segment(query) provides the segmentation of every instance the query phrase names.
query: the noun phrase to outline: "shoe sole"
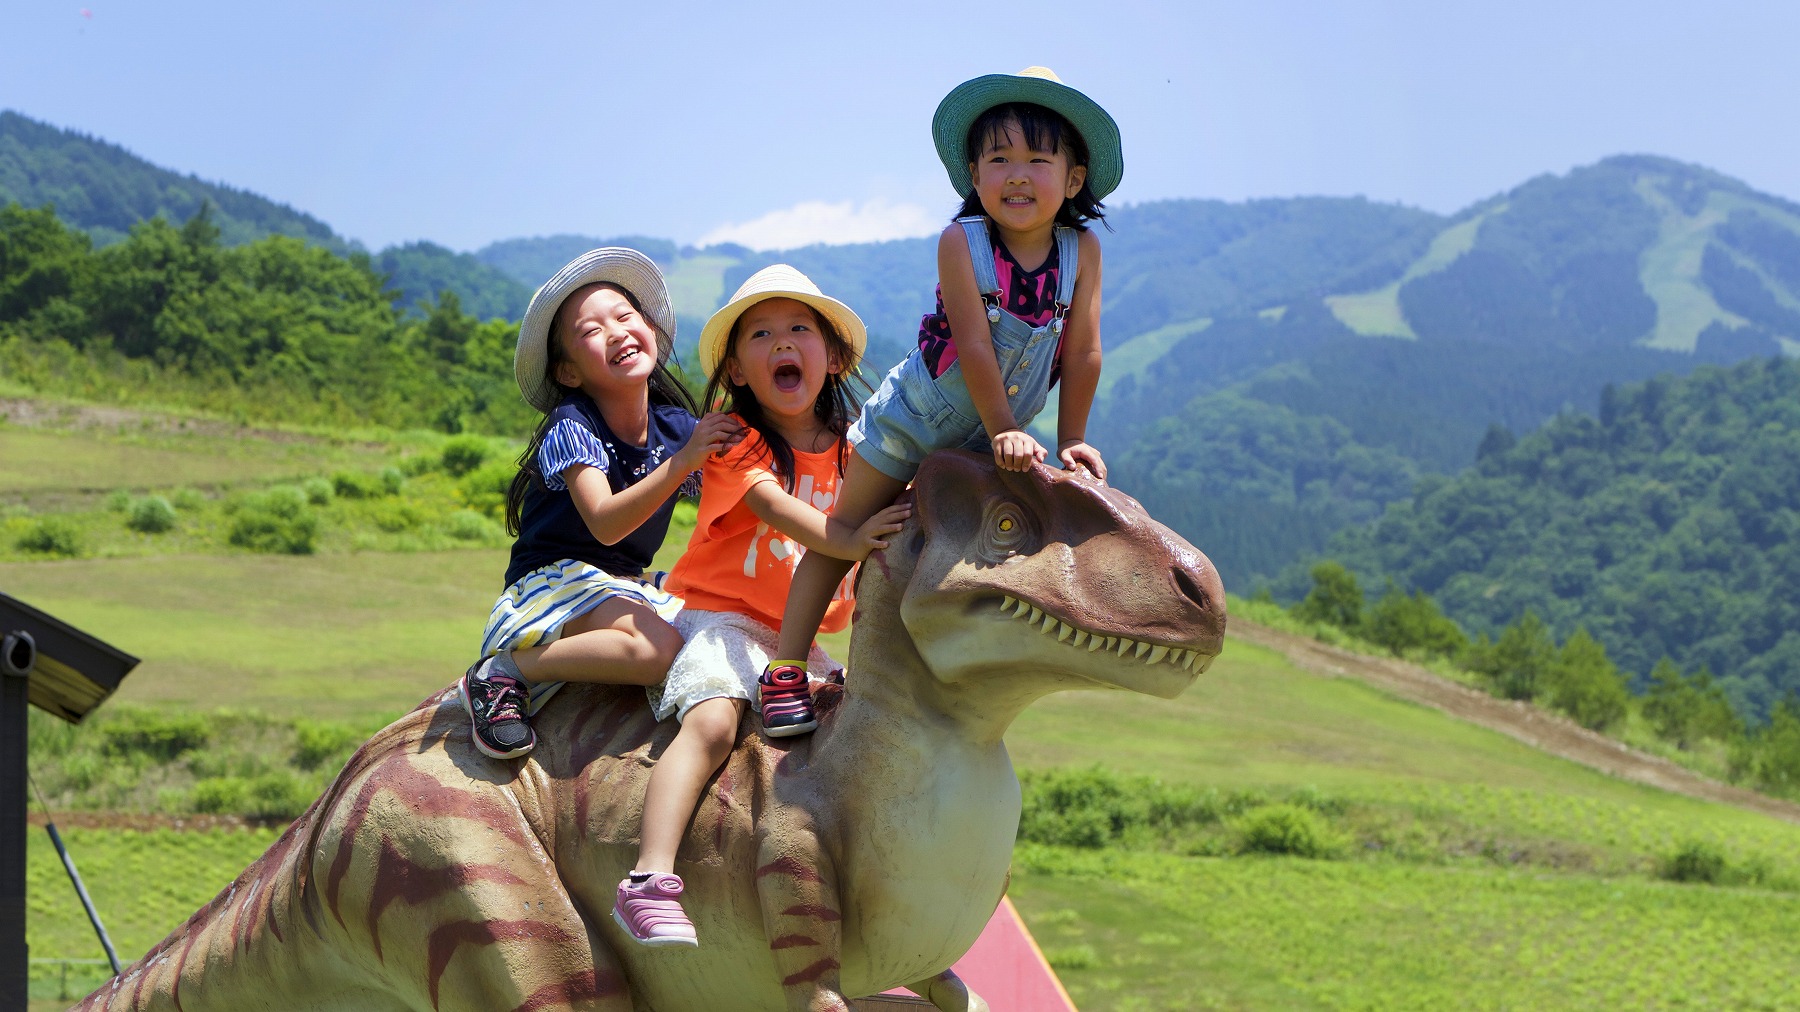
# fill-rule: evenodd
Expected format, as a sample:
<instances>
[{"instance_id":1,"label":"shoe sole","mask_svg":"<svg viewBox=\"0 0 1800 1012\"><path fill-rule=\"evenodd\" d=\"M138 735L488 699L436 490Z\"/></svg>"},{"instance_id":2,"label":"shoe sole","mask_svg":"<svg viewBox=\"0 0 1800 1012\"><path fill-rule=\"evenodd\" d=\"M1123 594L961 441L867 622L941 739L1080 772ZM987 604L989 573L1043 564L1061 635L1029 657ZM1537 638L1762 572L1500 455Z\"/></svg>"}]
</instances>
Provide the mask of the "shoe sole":
<instances>
[{"instance_id":1,"label":"shoe sole","mask_svg":"<svg viewBox=\"0 0 1800 1012\"><path fill-rule=\"evenodd\" d=\"M503 751L494 749L485 744L474 730L475 717L468 689L468 677L466 673L459 681L459 690L465 711L470 721L471 729L471 741L480 752L491 758L504 760L515 758L529 754L535 748L535 741L514 751Z\"/></svg>"},{"instance_id":2,"label":"shoe sole","mask_svg":"<svg viewBox=\"0 0 1800 1012\"><path fill-rule=\"evenodd\" d=\"M765 727L764 732L768 737L777 738L795 736L811 732L817 728L818 722L814 720L805 723L778 727Z\"/></svg>"},{"instance_id":3,"label":"shoe sole","mask_svg":"<svg viewBox=\"0 0 1800 1012\"><path fill-rule=\"evenodd\" d=\"M697 937L693 939L682 937L641 937L634 933L616 908L612 912L612 918L625 935L640 945L657 948L668 947L698 947Z\"/></svg>"}]
</instances>

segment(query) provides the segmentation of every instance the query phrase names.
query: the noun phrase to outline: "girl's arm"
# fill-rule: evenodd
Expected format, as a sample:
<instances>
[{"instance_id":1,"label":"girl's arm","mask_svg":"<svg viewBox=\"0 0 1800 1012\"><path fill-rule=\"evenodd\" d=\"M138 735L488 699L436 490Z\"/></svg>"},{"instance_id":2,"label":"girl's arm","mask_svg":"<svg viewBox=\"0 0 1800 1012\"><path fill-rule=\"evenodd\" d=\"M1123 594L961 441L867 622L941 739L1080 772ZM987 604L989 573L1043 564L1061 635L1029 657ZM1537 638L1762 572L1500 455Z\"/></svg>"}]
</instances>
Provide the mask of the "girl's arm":
<instances>
[{"instance_id":1,"label":"girl's arm","mask_svg":"<svg viewBox=\"0 0 1800 1012\"><path fill-rule=\"evenodd\" d=\"M872 551L887 547L887 538L900 530L911 511L910 502L892 505L876 513L859 527L853 529L829 522L829 516L810 504L788 493L778 480L758 481L744 492L743 500L759 520L809 549L840 560L860 562Z\"/></svg>"},{"instance_id":2,"label":"girl's arm","mask_svg":"<svg viewBox=\"0 0 1800 1012\"><path fill-rule=\"evenodd\" d=\"M1018 426L1003 388L986 315L986 308L976 284L965 233L961 225L953 224L941 234L938 254L939 282L959 364L972 401L993 446L997 465L1010 470L1023 470L1047 456L1044 449Z\"/></svg>"},{"instance_id":3,"label":"girl's arm","mask_svg":"<svg viewBox=\"0 0 1800 1012\"><path fill-rule=\"evenodd\" d=\"M1102 274L1101 246L1095 232L1080 232L1080 266L1070 309L1066 317L1063 338L1058 416L1058 456L1067 468L1081 466L1104 481L1107 471L1102 457L1085 439L1089 413L1093 402L1101 369L1100 313Z\"/></svg>"},{"instance_id":4,"label":"girl's arm","mask_svg":"<svg viewBox=\"0 0 1800 1012\"><path fill-rule=\"evenodd\" d=\"M577 509L590 531L602 545L614 545L640 527L676 492L687 475L701 467L707 455L728 448L741 438L740 425L728 414L712 413L699 420L689 442L638 482L614 493L604 472L585 463L577 463L564 470L562 475Z\"/></svg>"}]
</instances>

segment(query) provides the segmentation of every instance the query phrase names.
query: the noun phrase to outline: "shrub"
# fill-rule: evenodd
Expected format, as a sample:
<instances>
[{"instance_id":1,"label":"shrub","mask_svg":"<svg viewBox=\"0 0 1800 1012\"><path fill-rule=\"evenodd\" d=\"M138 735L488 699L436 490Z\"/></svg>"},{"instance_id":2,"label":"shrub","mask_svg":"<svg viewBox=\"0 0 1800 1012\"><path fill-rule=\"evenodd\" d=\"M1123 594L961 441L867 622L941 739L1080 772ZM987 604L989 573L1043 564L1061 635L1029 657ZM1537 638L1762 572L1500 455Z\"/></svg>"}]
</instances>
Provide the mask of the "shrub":
<instances>
[{"instance_id":1,"label":"shrub","mask_svg":"<svg viewBox=\"0 0 1800 1012\"><path fill-rule=\"evenodd\" d=\"M499 537L500 531L498 526L481 513L468 510L460 510L450 515L445 524L445 530L452 538L463 541L480 542Z\"/></svg>"},{"instance_id":2,"label":"shrub","mask_svg":"<svg viewBox=\"0 0 1800 1012\"><path fill-rule=\"evenodd\" d=\"M1341 842L1325 821L1313 811L1291 804L1267 805L1251 811L1240 820L1238 827L1242 840L1241 849L1248 853L1282 854L1310 858L1333 857L1341 848Z\"/></svg>"},{"instance_id":3,"label":"shrub","mask_svg":"<svg viewBox=\"0 0 1800 1012\"><path fill-rule=\"evenodd\" d=\"M239 814L243 812L249 795L249 787L244 779L234 776L201 779L195 783L190 794L190 804L196 812L220 814Z\"/></svg>"},{"instance_id":4,"label":"shrub","mask_svg":"<svg viewBox=\"0 0 1800 1012\"><path fill-rule=\"evenodd\" d=\"M362 737L356 730L343 725L303 719L295 723L296 743L295 761L302 769L313 770L332 760L343 761L360 744Z\"/></svg>"},{"instance_id":5,"label":"shrub","mask_svg":"<svg viewBox=\"0 0 1800 1012\"><path fill-rule=\"evenodd\" d=\"M398 468L390 466L382 469L377 476L383 492L388 495L397 495L404 489L406 477Z\"/></svg>"},{"instance_id":6,"label":"shrub","mask_svg":"<svg viewBox=\"0 0 1800 1012\"><path fill-rule=\"evenodd\" d=\"M417 528L424 518L419 509L410 503L391 501L378 504L371 510L370 518L375 525L382 530L391 533L397 533Z\"/></svg>"},{"instance_id":7,"label":"shrub","mask_svg":"<svg viewBox=\"0 0 1800 1012\"><path fill-rule=\"evenodd\" d=\"M1724 854L1715 846L1704 841L1689 840L1685 842L1662 863L1661 872L1663 878L1679 882L1718 883L1726 876L1728 862Z\"/></svg>"},{"instance_id":8,"label":"shrub","mask_svg":"<svg viewBox=\"0 0 1800 1012\"><path fill-rule=\"evenodd\" d=\"M306 501L299 489L277 488L266 492L246 497L237 504L229 540L231 544L254 551L279 554L312 554L319 525L317 517L306 509Z\"/></svg>"},{"instance_id":9,"label":"shrub","mask_svg":"<svg viewBox=\"0 0 1800 1012\"><path fill-rule=\"evenodd\" d=\"M319 477L314 477L303 483L301 488L309 504L317 506L324 506L330 504L335 495L335 488L332 481Z\"/></svg>"},{"instance_id":10,"label":"shrub","mask_svg":"<svg viewBox=\"0 0 1800 1012\"><path fill-rule=\"evenodd\" d=\"M481 512L492 518L499 518L503 513L508 492L518 468L510 462L502 460L490 463L465 475L457 485L463 503L470 509Z\"/></svg>"},{"instance_id":11,"label":"shrub","mask_svg":"<svg viewBox=\"0 0 1800 1012\"><path fill-rule=\"evenodd\" d=\"M109 512L124 513L131 507L132 499L128 491L121 489L114 491L107 496L106 503L106 508Z\"/></svg>"},{"instance_id":12,"label":"shrub","mask_svg":"<svg viewBox=\"0 0 1800 1012\"><path fill-rule=\"evenodd\" d=\"M459 477L477 469L490 455L486 441L477 436L459 436L446 441L440 457L444 470L453 476Z\"/></svg>"},{"instance_id":13,"label":"shrub","mask_svg":"<svg viewBox=\"0 0 1800 1012\"><path fill-rule=\"evenodd\" d=\"M1455 656L1467 646L1467 640L1459 626L1441 612L1436 602L1422 591L1407 595L1391 580L1384 595L1370 610L1364 621L1364 636L1398 656L1409 650L1418 649L1437 656Z\"/></svg>"},{"instance_id":14,"label":"shrub","mask_svg":"<svg viewBox=\"0 0 1800 1012\"><path fill-rule=\"evenodd\" d=\"M1544 691L1557 658L1556 645L1549 631L1532 611L1527 610L1517 621L1503 630L1498 640L1490 644L1483 638L1470 648L1464 666L1488 679L1494 691L1508 699L1531 700Z\"/></svg>"},{"instance_id":15,"label":"shrub","mask_svg":"<svg viewBox=\"0 0 1800 1012\"><path fill-rule=\"evenodd\" d=\"M331 481L336 494L348 499L367 499L380 497L385 491L379 480L372 476L354 472L340 471L333 475Z\"/></svg>"},{"instance_id":16,"label":"shrub","mask_svg":"<svg viewBox=\"0 0 1800 1012\"><path fill-rule=\"evenodd\" d=\"M79 527L68 519L56 515L40 519L17 538L15 544L22 551L69 557L78 557L86 553L85 540Z\"/></svg>"},{"instance_id":17,"label":"shrub","mask_svg":"<svg viewBox=\"0 0 1800 1012\"><path fill-rule=\"evenodd\" d=\"M108 715L109 719L98 727L101 739L101 751L110 756L121 757L137 754L162 762L172 761L187 752L205 747L211 741L212 727L204 717L188 714L168 714L157 711L133 709L119 709Z\"/></svg>"},{"instance_id":18,"label":"shrub","mask_svg":"<svg viewBox=\"0 0 1800 1012\"><path fill-rule=\"evenodd\" d=\"M149 496L132 503L126 522L131 529L144 533L164 533L174 528L177 517L174 506L166 499L160 496Z\"/></svg>"},{"instance_id":19,"label":"shrub","mask_svg":"<svg viewBox=\"0 0 1800 1012\"><path fill-rule=\"evenodd\" d=\"M192 511L202 508L205 502L204 496L197 490L190 488L183 488L174 493L172 504L178 509L184 511Z\"/></svg>"},{"instance_id":20,"label":"shrub","mask_svg":"<svg viewBox=\"0 0 1800 1012\"><path fill-rule=\"evenodd\" d=\"M1665 656L1653 668L1643 705L1643 714L1659 735L1685 751L1705 737L1731 741L1744 730L1723 689L1704 666L1687 677Z\"/></svg>"}]
</instances>

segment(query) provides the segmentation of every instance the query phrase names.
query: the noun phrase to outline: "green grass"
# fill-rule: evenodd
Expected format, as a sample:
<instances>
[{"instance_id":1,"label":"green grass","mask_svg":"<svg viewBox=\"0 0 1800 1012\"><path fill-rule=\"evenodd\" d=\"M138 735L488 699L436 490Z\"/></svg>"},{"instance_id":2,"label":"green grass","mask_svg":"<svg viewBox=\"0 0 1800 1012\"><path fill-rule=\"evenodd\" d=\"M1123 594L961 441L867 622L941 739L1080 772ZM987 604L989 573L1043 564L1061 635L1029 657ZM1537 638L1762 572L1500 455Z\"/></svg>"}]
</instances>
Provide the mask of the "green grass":
<instances>
[{"instance_id":1,"label":"green grass","mask_svg":"<svg viewBox=\"0 0 1800 1012\"><path fill-rule=\"evenodd\" d=\"M1016 851L1011 894L1079 1007L1085 1010L1568 1008L1788 1008L1800 1001L1800 985L1792 971L1792 926L1800 912L1800 897L1745 889L1700 888L1638 879L1610 879L1507 869L1265 858L1184 858L1165 854L1079 850L1024 844Z\"/></svg>"}]
</instances>

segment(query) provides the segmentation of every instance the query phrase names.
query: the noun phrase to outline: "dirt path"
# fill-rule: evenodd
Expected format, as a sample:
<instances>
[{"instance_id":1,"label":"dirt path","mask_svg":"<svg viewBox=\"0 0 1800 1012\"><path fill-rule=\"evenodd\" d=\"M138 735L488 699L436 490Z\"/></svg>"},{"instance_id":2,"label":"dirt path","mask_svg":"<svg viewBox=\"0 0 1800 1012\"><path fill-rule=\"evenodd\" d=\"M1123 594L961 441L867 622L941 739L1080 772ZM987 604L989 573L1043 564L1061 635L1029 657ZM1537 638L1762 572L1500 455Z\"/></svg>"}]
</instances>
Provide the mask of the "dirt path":
<instances>
[{"instance_id":1,"label":"dirt path","mask_svg":"<svg viewBox=\"0 0 1800 1012\"><path fill-rule=\"evenodd\" d=\"M1230 635L1281 652L1300 668L1325 677L1352 677L1412 701L1421 703L1463 720L1503 733L1538 749L1618 777L1697 798L1738 806L1800 824L1800 805L1711 780L1667 760L1638 751L1615 740L1528 704L1502 700L1446 679L1416 665L1396 659L1362 655L1234 617L1229 622Z\"/></svg>"}]
</instances>

